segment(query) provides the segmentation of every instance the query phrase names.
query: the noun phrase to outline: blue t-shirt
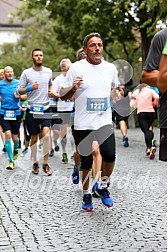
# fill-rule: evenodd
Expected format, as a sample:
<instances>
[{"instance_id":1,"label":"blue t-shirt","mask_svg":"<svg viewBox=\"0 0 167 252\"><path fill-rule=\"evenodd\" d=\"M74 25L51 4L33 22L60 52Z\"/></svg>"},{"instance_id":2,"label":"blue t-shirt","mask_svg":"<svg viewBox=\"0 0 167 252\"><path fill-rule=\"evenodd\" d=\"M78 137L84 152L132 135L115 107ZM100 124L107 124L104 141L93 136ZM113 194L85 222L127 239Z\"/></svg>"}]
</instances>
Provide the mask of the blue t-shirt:
<instances>
[{"instance_id":1,"label":"blue t-shirt","mask_svg":"<svg viewBox=\"0 0 167 252\"><path fill-rule=\"evenodd\" d=\"M150 88L154 90L157 94L161 94L160 93L158 88L153 86L149 86Z\"/></svg>"},{"instance_id":2,"label":"blue t-shirt","mask_svg":"<svg viewBox=\"0 0 167 252\"><path fill-rule=\"evenodd\" d=\"M16 116L21 114L21 111L19 105L19 98L15 98L14 96L14 92L16 92L16 88L18 85L20 80L14 79L10 82L12 83L6 83L6 81L4 80L0 81L0 91L1 101L0 114L2 114L4 115L6 110L15 110L16 114Z\"/></svg>"}]
</instances>

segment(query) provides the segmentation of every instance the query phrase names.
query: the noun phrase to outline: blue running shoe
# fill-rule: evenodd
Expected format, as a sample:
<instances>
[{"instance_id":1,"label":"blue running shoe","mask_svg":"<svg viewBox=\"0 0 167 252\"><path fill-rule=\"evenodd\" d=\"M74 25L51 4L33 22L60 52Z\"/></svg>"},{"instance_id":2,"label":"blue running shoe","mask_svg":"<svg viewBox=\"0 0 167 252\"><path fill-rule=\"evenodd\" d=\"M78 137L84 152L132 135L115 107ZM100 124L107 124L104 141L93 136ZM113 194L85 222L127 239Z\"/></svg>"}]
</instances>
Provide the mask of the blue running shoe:
<instances>
[{"instance_id":1,"label":"blue running shoe","mask_svg":"<svg viewBox=\"0 0 167 252\"><path fill-rule=\"evenodd\" d=\"M112 197L111 197L107 187L105 188L99 189L98 187L98 183L96 182L93 187L92 190L93 193L96 192L96 194L100 196L101 198L102 203L106 206L108 207L112 207L114 202L113 201Z\"/></svg>"},{"instance_id":2,"label":"blue running shoe","mask_svg":"<svg viewBox=\"0 0 167 252\"><path fill-rule=\"evenodd\" d=\"M123 143L124 147L129 147L128 138L127 137L123 137Z\"/></svg>"},{"instance_id":3,"label":"blue running shoe","mask_svg":"<svg viewBox=\"0 0 167 252\"><path fill-rule=\"evenodd\" d=\"M93 210L92 198L91 194L84 194L83 199L82 206L82 210L89 212L92 212Z\"/></svg>"},{"instance_id":4,"label":"blue running shoe","mask_svg":"<svg viewBox=\"0 0 167 252\"><path fill-rule=\"evenodd\" d=\"M100 198L99 194L97 194L94 188L98 185L98 182L95 182L92 188L92 197L96 198Z\"/></svg>"},{"instance_id":5,"label":"blue running shoe","mask_svg":"<svg viewBox=\"0 0 167 252\"><path fill-rule=\"evenodd\" d=\"M74 169L72 174L72 178L73 184L78 184L79 182L79 169L74 166Z\"/></svg>"}]
</instances>

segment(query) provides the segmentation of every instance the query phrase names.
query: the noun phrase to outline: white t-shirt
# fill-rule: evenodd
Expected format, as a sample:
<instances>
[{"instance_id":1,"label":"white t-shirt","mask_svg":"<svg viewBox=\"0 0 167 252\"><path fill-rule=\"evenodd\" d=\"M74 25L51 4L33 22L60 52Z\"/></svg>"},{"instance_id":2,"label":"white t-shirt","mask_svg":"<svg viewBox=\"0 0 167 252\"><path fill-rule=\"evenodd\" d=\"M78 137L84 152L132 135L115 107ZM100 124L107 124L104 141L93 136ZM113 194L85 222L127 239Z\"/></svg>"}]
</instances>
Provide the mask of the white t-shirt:
<instances>
[{"instance_id":1,"label":"white t-shirt","mask_svg":"<svg viewBox=\"0 0 167 252\"><path fill-rule=\"evenodd\" d=\"M117 70L115 65L104 60L100 64L96 65L90 64L85 58L83 60L73 63L67 73L63 87L71 87L73 83L73 78L83 76L83 81L81 85L77 90L75 94L75 108L74 125L74 129L79 130L85 130L87 129L92 130L96 130L103 126L107 125L112 124L112 116L110 102L110 94L112 86L118 87L118 75Z\"/></svg>"},{"instance_id":2,"label":"white t-shirt","mask_svg":"<svg viewBox=\"0 0 167 252\"><path fill-rule=\"evenodd\" d=\"M74 101L67 100L63 101L60 99L58 99L57 106L57 111L73 111L74 103ZM54 79L53 84L53 91L59 93L60 89L64 82L65 78L66 77L62 74L59 75Z\"/></svg>"},{"instance_id":3,"label":"white t-shirt","mask_svg":"<svg viewBox=\"0 0 167 252\"><path fill-rule=\"evenodd\" d=\"M43 66L42 69L43 70L38 71L36 70L32 67L29 68L24 70L21 75L19 83L18 90L19 90L30 85L35 81L38 81L39 83L39 88L30 92L27 92L28 105L32 104L49 105L49 101L48 90L51 85L52 87L52 70L49 68Z\"/></svg>"}]
</instances>

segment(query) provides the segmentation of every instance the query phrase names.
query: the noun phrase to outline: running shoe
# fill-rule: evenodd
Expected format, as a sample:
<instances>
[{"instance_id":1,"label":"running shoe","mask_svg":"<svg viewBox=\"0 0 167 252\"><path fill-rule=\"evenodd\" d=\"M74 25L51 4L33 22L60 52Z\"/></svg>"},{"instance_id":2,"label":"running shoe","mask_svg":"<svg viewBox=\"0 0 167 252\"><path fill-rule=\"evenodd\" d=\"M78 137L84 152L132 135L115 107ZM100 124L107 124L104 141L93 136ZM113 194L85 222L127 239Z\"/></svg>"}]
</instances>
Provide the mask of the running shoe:
<instances>
[{"instance_id":1,"label":"running shoe","mask_svg":"<svg viewBox=\"0 0 167 252\"><path fill-rule=\"evenodd\" d=\"M113 205L113 201L112 197L111 197L107 187L105 188L99 189L99 184L100 183L96 182L93 187L92 189L92 193L97 192L95 193L101 197L101 199L102 203L106 206L108 207L112 207Z\"/></svg>"},{"instance_id":2,"label":"running shoe","mask_svg":"<svg viewBox=\"0 0 167 252\"><path fill-rule=\"evenodd\" d=\"M54 149L51 149L49 152L49 156L51 157L54 156Z\"/></svg>"},{"instance_id":3,"label":"running shoe","mask_svg":"<svg viewBox=\"0 0 167 252\"><path fill-rule=\"evenodd\" d=\"M146 156L149 156L150 154L150 148L148 146L146 149Z\"/></svg>"},{"instance_id":4,"label":"running shoe","mask_svg":"<svg viewBox=\"0 0 167 252\"><path fill-rule=\"evenodd\" d=\"M66 165L68 162L67 152L66 154L64 151L63 156L62 163L63 161Z\"/></svg>"},{"instance_id":5,"label":"running shoe","mask_svg":"<svg viewBox=\"0 0 167 252\"><path fill-rule=\"evenodd\" d=\"M5 145L4 146L2 150L3 152L7 152Z\"/></svg>"},{"instance_id":6,"label":"running shoe","mask_svg":"<svg viewBox=\"0 0 167 252\"><path fill-rule=\"evenodd\" d=\"M95 182L95 183L92 188L92 197L96 198L100 198L99 194L95 192L97 191L94 190L94 187L98 186L98 182ZM108 181L107 184L107 189L110 185L110 181Z\"/></svg>"},{"instance_id":7,"label":"running shoe","mask_svg":"<svg viewBox=\"0 0 167 252\"><path fill-rule=\"evenodd\" d=\"M55 146L55 151L58 152L59 150L59 146L57 146L59 145Z\"/></svg>"},{"instance_id":8,"label":"running shoe","mask_svg":"<svg viewBox=\"0 0 167 252\"><path fill-rule=\"evenodd\" d=\"M33 164L32 173L37 175L39 172L39 168L38 163L35 163Z\"/></svg>"},{"instance_id":9,"label":"running shoe","mask_svg":"<svg viewBox=\"0 0 167 252\"><path fill-rule=\"evenodd\" d=\"M94 186L95 188L98 184L98 182L95 182L92 188L92 197L96 198L100 198L99 193L98 195L94 189Z\"/></svg>"},{"instance_id":10,"label":"running shoe","mask_svg":"<svg viewBox=\"0 0 167 252\"><path fill-rule=\"evenodd\" d=\"M95 190L93 193L92 191L92 197L95 198L100 198L100 197L96 192Z\"/></svg>"},{"instance_id":11,"label":"running shoe","mask_svg":"<svg viewBox=\"0 0 167 252\"><path fill-rule=\"evenodd\" d=\"M155 158L156 147L155 149L155 147L151 147L150 152L150 153L149 157L151 160Z\"/></svg>"},{"instance_id":12,"label":"running shoe","mask_svg":"<svg viewBox=\"0 0 167 252\"><path fill-rule=\"evenodd\" d=\"M123 143L124 147L129 147L128 138L127 137L123 137Z\"/></svg>"},{"instance_id":13,"label":"running shoe","mask_svg":"<svg viewBox=\"0 0 167 252\"><path fill-rule=\"evenodd\" d=\"M43 164L43 170L48 176L52 175L52 171L48 164Z\"/></svg>"},{"instance_id":14,"label":"running shoe","mask_svg":"<svg viewBox=\"0 0 167 252\"><path fill-rule=\"evenodd\" d=\"M82 209L83 211L92 212L93 210L92 198L91 194L86 194L83 196Z\"/></svg>"},{"instance_id":15,"label":"running shoe","mask_svg":"<svg viewBox=\"0 0 167 252\"><path fill-rule=\"evenodd\" d=\"M78 184L79 182L79 169L74 166L74 169L72 174L72 178L73 184Z\"/></svg>"},{"instance_id":16,"label":"running shoe","mask_svg":"<svg viewBox=\"0 0 167 252\"><path fill-rule=\"evenodd\" d=\"M28 148L25 148L22 152L20 156L23 157L28 153Z\"/></svg>"},{"instance_id":17,"label":"running shoe","mask_svg":"<svg viewBox=\"0 0 167 252\"><path fill-rule=\"evenodd\" d=\"M98 182L95 182L95 183L92 188L92 197L95 198L100 198L99 194L94 190L94 186L95 188L98 184ZM111 186L110 185L110 181L107 182L107 187Z\"/></svg>"},{"instance_id":18,"label":"running shoe","mask_svg":"<svg viewBox=\"0 0 167 252\"><path fill-rule=\"evenodd\" d=\"M14 168L14 162L13 161L9 161L9 163L7 167L6 168L6 169L11 170L15 169Z\"/></svg>"},{"instance_id":19,"label":"running shoe","mask_svg":"<svg viewBox=\"0 0 167 252\"><path fill-rule=\"evenodd\" d=\"M18 157L18 149L14 149L13 152L13 158L15 161Z\"/></svg>"},{"instance_id":20,"label":"running shoe","mask_svg":"<svg viewBox=\"0 0 167 252\"><path fill-rule=\"evenodd\" d=\"M152 146L155 147L156 147L157 143L156 145L156 140L154 139L152 139Z\"/></svg>"}]
</instances>

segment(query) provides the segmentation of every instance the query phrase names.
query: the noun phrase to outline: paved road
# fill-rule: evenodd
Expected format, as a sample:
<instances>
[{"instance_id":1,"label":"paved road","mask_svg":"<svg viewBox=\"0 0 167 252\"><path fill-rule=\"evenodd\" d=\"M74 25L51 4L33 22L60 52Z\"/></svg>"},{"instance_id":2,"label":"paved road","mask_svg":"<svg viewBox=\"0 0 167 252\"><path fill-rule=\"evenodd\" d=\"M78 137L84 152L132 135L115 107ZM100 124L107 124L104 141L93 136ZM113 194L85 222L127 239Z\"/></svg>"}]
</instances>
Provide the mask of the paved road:
<instances>
[{"instance_id":1,"label":"paved road","mask_svg":"<svg viewBox=\"0 0 167 252\"><path fill-rule=\"evenodd\" d=\"M95 211L92 213L83 213L81 210L81 203L82 195L81 184L75 186L71 182L71 175L73 166L72 162L66 165L61 162L61 152L55 153L54 157L50 157L50 163L54 171L52 177L48 177L42 172L37 176L31 174L31 166L30 153L23 158L20 156L16 162L16 168L12 171L5 170L7 155L0 153L0 252L23 252L28 251L37 252L64 252L68 251L73 252L102 252L118 251L123 252L167 252L167 216L166 212L167 206L167 163L159 161L157 156L153 161L145 157L145 151L144 138L140 129L130 129L128 133L130 145L127 149L123 147L120 131L116 129L117 152L117 160L115 169L112 176L110 190L115 202L114 207L110 209L104 207L99 199L93 199ZM155 134L158 141L159 129L155 129ZM39 155L42 155L39 150Z\"/></svg>"}]
</instances>

